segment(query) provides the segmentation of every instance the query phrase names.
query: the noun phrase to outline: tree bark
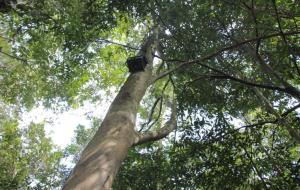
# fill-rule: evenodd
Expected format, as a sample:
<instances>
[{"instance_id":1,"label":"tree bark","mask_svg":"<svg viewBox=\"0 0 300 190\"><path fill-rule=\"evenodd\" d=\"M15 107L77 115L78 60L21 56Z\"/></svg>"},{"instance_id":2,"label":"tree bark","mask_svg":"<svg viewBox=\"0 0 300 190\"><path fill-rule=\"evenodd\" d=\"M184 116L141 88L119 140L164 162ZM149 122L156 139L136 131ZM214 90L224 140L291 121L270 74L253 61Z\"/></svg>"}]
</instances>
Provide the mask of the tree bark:
<instances>
[{"instance_id":1,"label":"tree bark","mask_svg":"<svg viewBox=\"0 0 300 190\"><path fill-rule=\"evenodd\" d=\"M148 64L143 72L137 72L130 75L111 105L108 112L103 121L100 127L90 142L84 150L79 161L73 170L69 178L63 186L63 190L106 190L111 188L115 176L127 154L128 150L135 142L137 134L134 128L135 126L137 110L139 104L148 86L149 86L152 75L153 54L156 44L154 37L149 37L144 44L139 54L145 55L147 59Z\"/></svg>"}]
</instances>

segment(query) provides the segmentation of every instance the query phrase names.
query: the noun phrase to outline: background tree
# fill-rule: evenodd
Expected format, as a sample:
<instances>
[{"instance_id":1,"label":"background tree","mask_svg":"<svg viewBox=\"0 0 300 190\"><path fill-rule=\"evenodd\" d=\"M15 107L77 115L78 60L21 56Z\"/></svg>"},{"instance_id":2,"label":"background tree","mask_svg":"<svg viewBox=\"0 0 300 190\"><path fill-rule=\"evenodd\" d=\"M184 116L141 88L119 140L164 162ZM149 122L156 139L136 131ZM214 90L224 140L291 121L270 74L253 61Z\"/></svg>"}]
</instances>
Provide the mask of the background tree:
<instances>
[{"instance_id":1,"label":"background tree","mask_svg":"<svg viewBox=\"0 0 300 190\"><path fill-rule=\"evenodd\" d=\"M64 166L60 162L63 157L63 151L58 149L52 142L50 138L46 137L43 123L38 124L32 123L28 126L21 127L17 119L6 114L9 109L3 110L6 105L2 105L0 127L0 172L0 189L53 189L60 186L62 177L65 175Z\"/></svg>"}]
</instances>

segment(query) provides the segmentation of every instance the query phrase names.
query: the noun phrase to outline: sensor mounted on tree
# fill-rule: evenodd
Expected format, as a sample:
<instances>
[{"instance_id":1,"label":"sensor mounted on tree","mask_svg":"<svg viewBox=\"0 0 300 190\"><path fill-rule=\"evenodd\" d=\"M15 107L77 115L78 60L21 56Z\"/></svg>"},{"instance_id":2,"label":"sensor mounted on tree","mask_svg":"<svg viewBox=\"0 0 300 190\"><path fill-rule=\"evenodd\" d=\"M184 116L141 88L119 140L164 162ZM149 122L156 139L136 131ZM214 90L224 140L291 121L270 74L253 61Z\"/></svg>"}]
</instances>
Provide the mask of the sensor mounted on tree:
<instances>
[{"instance_id":1,"label":"sensor mounted on tree","mask_svg":"<svg viewBox=\"0 0 300 190\"><path fill-rule=\"evenodd\" d=\"M134 57L129 57L126 62L127 62L127 66L129 70L130 73L134 73L140 71L144 71L147 64L147 60L145 56L136 56Z\"/></svg>"}]
</instances>

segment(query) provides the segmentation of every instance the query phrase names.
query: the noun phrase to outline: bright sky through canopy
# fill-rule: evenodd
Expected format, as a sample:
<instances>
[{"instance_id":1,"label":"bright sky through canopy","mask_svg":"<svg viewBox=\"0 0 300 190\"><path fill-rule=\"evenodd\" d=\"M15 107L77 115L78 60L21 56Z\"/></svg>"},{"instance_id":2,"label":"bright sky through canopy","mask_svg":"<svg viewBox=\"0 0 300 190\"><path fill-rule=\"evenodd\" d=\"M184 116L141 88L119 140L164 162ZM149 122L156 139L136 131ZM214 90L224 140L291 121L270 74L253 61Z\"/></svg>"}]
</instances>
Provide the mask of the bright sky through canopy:
<instances>
[{"instance_id":1,"label":"bright sky through canopy","mask_svg":"<svg viewBox=\"0 0 300 190\"><path fill-rule=\"evenodd\" d=\"M47 133L52 139L54 143L62 148L66 147L70 143L72 138L74 135L74 131L79 124L83 125L89 128L91 124L91 120L89 120L89 117L94 117L103 118L108 109L113 96L109 97L111 98L107 98L107 101L103 101L103 103L95 105L89 102L85 102L83 106L76 109L71 109L67 111L60 113L54 113L53 111L44 109L42 106L36 108L29 112L23 113L23 120L21 123L25 126L32 122L37 122L35 123L46 121L45 128Z\"/></svg>"}]
</instances>

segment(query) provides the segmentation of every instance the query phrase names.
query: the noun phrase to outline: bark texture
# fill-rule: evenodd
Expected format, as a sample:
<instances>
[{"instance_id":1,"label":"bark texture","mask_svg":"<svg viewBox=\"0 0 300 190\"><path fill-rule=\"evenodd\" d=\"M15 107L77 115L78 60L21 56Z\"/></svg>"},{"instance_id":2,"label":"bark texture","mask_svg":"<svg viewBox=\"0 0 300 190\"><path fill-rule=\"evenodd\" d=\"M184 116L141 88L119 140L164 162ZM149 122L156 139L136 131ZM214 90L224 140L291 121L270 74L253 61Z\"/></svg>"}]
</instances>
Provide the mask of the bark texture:
<instances>
[{"instance_id":1,"label":"bark texture","mask_svg":"<svg viewBox=\"0 0 300 190\"><path fill-rule=\"evenodd\" d=\"M148 62L148 64L144 72L137 72L130 75L111 105L107 114L100 127L91 141L84 150L79 161L76 165L69 178L63 186L63 190L106 190L111 188L113 180L116 175L118 170L126 156L129 148L134 144L137 135L134 129L136 120L137 108L149 84L152 74L153 53L155 46L153 38L149 37L144 44L140 53L138 54L145 54Z\"/></svg>"}]
</instances>

